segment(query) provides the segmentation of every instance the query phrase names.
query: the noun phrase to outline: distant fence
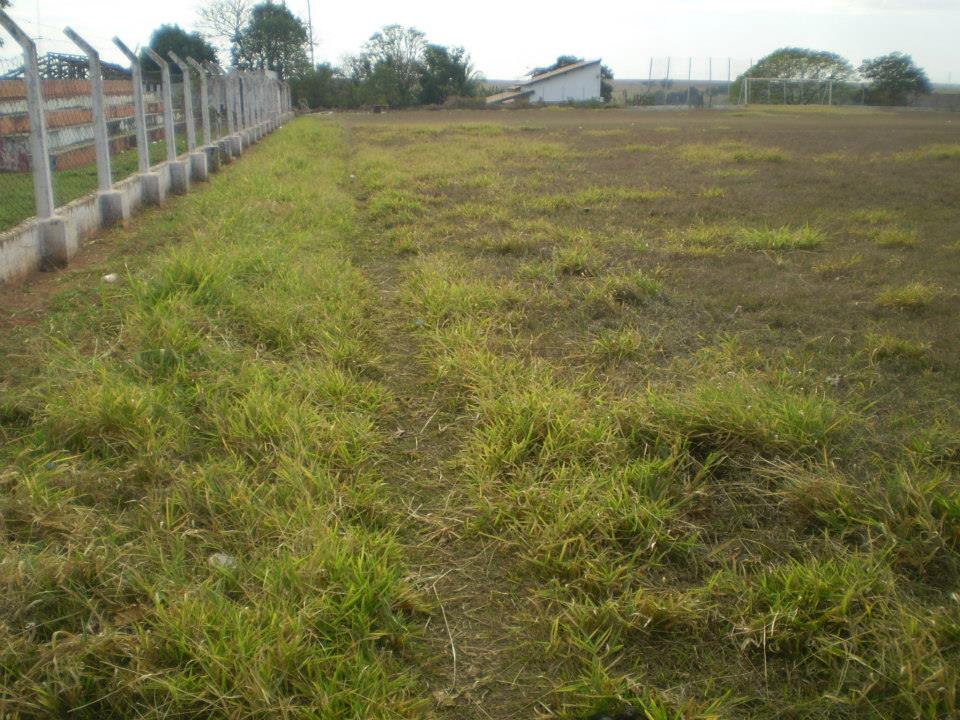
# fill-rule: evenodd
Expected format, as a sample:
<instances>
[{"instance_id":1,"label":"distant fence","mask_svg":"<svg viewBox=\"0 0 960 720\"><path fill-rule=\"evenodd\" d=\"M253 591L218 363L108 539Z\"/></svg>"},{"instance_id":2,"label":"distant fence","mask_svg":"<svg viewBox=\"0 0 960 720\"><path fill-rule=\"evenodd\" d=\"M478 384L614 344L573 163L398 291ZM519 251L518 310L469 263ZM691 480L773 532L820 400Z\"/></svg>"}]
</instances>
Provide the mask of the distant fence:
<instances>
[{"instance_id":1,"label":"distant fence","mask_svg":"<svg viewBox=\"0 0 960 720\"><path fill-rule=\"evenodd\" d=\"M692 57L665 56L645 58L647 70L644 77L613 80L615 102L626 106L709 107L750 104L807 105L861 105L870 103L868 84L854 80L836 80L813 78L766 78L752 77L744 79L753 67L753 59L726 57ZM960 93L943 93L935 90L933 94L911 98L910 106L949 110L960 110Z\"/></svg>"},{"instance_id":2,"label":"distant fence","mask_svg":"<svg viewBox=\"0 0 960 720\"><path fill-rule=\"evenodd\" d=\"M147 51L160 70L156 75L143 72L139 58L118 39L113 40L130 62L129 69L100 62L98 50L68 28L64 30L81 54L38 57L34 42L0 9L0 25L13 41L3 43L4 58L0 58L0 283L36 267L64 264L75 251L80 237L93 230L121 222L142 205L162 203L168 193L186 193L192 181L201 181L291 116L291 98L288 84L265 72L244 72L175 56L164 58Z\"/></svg>"}]
</instances>

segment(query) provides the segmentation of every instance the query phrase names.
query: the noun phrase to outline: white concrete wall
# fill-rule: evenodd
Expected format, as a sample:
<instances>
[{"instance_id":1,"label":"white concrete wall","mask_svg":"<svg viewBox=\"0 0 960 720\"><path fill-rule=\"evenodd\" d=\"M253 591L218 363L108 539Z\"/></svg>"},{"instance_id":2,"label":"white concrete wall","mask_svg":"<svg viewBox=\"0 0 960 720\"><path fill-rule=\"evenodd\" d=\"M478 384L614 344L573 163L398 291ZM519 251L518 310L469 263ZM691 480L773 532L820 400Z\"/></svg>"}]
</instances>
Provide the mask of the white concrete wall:
<instances>
[{"instance_id":1,"label":"white concrete wall","mask_svg":"<svg viewBox=\"0 0 960 720\"><path fill-rule=\"evenodd\" d=\"M530 102L559 103L571 101L579 102L601 99L601 65L597 63L549 78L542 81L530 83L524 87L535 92L530 98Z\"/></svg>"}]
</instances>

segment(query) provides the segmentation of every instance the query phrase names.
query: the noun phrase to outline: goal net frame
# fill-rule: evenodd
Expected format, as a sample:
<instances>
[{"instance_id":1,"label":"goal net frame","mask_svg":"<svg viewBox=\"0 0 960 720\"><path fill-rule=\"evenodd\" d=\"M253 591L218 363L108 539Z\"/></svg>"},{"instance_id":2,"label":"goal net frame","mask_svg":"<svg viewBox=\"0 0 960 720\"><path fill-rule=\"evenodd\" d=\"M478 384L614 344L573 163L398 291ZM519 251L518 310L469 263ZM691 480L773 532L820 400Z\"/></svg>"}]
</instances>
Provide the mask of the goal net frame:
<instances>
[{"instance_id":1,"label":"goal net frame","mask_svg":"<svg viewBox=\"0 0 960 720\"><path fill-rule=\"evenodd\" d=\"M744 105L756 104L779 105L834 105L834 96L835 80L829 79L744 77L740 90L739 104Z\"/></svg>"}]
</instances>

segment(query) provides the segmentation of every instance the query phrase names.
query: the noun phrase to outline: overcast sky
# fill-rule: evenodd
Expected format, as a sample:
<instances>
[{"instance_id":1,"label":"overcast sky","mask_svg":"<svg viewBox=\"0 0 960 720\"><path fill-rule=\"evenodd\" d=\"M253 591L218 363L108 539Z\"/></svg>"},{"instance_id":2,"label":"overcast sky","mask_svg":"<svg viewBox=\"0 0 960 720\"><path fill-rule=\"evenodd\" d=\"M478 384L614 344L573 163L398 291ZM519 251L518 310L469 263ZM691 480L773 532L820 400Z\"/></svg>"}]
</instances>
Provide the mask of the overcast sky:
<instances>
[{"instance_id":1,"label":"overcast sky","mask_svg":"<svg viewBox=\"0 0 960 720\"><path fill-rule=\"evenodd\" d=\"M935 82L960 82L960 0L607 0L601 3L563 1L545 2L490 0L477 5L437 0L365 0L361 2L313 2L314 36L317 42L317 59L335 63L345 54L353 52L381 25L396 23L417 27L436 43L466 46L478 70L491 79L514 79L564 53L605 60L619 78L646 78L651 56L658 58L656 75L663 75L666 56L673 56L672 76L686 75L688 56L695 57L694 76L707 77L707 57L715 57L715 75L725 77L728 56L734 58L734 73L744 70L748 63L781 46L802 46L839 52L856 65L863 59L898 50L911 54ZM41 51L75 51L61 33L68 24L101 50L105 60L120 60L109 39L116 33L129 45L146 44L153 29L163 23L177 23L190 30L196 26L196 9L201 0L14 0L9 12L39 43ZM288 0L289 9L307 20L307 0ZM10 55L10 43L4 44L0 56Z\"/></svg>"}]
</instances>

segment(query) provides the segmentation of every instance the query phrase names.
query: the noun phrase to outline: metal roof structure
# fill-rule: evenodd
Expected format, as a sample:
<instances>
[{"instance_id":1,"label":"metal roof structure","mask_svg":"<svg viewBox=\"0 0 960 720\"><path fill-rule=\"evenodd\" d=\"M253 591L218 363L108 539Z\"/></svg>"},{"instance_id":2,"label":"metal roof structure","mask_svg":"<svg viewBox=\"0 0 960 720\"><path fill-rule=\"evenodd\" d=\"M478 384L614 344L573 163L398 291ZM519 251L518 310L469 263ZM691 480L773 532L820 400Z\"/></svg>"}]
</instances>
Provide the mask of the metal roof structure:
<instances>
[{"instance_id":1,"label":"metal roof structure","mask_svg":"<svg viewBox=\"0 0 960 720\"><path fill-rule=\"evenodd\" d=\"M85 56L51 52L39 57L38 62L41 78L49 80L74 79L87 79L89 72L88 62ZM105 80L114 79L128 79L132 76L130 70L119 65L111 63L101 62L102 73ZM23 77L25 67L21 65L0 76L4 79L14 79Z\"/></svg>"}]
</instances>

